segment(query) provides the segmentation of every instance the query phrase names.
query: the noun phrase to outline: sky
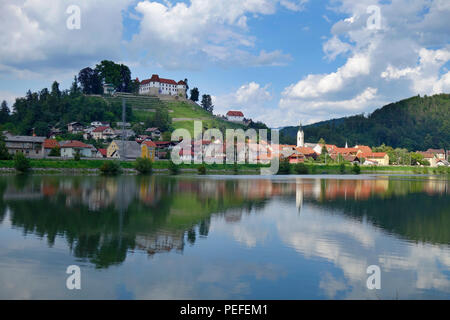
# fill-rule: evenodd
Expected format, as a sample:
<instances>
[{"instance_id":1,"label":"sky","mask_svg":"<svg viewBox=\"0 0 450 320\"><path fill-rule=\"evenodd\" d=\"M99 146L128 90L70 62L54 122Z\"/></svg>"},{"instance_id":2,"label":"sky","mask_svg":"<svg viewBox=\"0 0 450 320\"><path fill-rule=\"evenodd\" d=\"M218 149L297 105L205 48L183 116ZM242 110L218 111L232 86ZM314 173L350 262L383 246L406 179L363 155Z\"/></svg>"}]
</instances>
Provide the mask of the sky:
<instances>
[{"instance_id":1,"label":"sky","mask_svg":"<svg viewBox=\"0 0 450 320\"><path fill-rule=\"evenodd\" d=\"M0 100L6 100L11 105L16 97L24 96L27 90L40 90L58 80L62 88L69 88L74 77L83 67L93 67L102 60L106 59L129 65L133 78L146 79L156 72L161 77L179 80L187 78L191 88L198 87L201 94L208 94L212 96L216 114L224 114L230 110L242 110L247 118L263 122L272 127L314 123L318 121L363 113L367 115L386 104L417 95L429 95L450 92L450 0L442 0L186 0L182 1L166 0L157 1L139 0L0 0ZM77 10L73 11L71 5L79 9L79 29L77 23Z\"/></svg>"}]
</instances>

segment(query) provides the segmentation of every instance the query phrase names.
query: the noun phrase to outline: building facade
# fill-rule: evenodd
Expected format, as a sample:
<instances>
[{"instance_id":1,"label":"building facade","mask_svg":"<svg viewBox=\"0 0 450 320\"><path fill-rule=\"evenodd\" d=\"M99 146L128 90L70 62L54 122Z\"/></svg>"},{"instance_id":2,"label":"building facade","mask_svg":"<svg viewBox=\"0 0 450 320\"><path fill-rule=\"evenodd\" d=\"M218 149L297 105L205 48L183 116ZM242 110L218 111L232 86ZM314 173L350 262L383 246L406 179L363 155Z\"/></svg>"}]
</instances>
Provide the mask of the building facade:
<instances>
[{"instance_id":1,"label":"building facade","mask_svg":"<svg viewBox=\"0 0 450 320\"><path fill-rule=\"evenodd\" d=\"M153 74L150 79L143 80L140 84L139 90L139 94L144 95L170 95L175 96L186 97L187 86L185 82L181 80L177 82L171 79L160 78L157 74Z\"/></svg>"}]
</instances>

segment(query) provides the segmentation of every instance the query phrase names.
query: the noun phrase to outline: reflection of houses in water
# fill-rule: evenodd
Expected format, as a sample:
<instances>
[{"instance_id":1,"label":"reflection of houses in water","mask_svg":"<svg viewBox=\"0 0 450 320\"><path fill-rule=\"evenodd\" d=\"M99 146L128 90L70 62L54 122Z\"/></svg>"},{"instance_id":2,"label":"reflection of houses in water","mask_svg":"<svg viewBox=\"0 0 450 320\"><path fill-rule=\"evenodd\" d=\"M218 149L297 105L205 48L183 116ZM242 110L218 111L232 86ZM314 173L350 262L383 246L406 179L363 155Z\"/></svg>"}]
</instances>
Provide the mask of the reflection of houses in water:
<instances>
[{"instance_id":1,"label":"reflection of houses in water","mask_svg":"<svg viewBox=\"0 0 450 320\"><path fill-rule=\"evenodd\" d=\"M179 253L182 253L184 248L184 231L159 231L155 234L143 235L137 235L135 239L136 247L142 250L147 251L149 255L153 255L157 253L161 253L168 252L174 250Z\"/></svg>"},{"instance_id":2,"label":"reflection of houses in water","mask_svg":"<svg viewBox=\"0 0 450 320\"><path fill-rule=\"evenodd\" d=\"M303 204L304 184L302 179L297 178L296 181L296 206L299 212L300 212L303 205Z\"/></svg>"}]
</instances>

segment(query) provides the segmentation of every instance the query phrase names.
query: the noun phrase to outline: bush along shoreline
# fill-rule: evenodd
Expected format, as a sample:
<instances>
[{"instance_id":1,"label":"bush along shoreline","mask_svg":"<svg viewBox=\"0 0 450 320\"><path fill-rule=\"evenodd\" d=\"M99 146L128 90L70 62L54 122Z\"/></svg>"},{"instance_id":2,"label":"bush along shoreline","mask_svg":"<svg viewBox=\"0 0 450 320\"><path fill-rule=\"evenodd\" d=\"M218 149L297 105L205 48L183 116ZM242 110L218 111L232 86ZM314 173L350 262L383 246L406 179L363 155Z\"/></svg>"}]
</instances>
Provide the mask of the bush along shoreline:
<instances>
[{"instance_id":1,"label":"bush along shoreline","mask_svg":"<svg viewBox=\"0 0 450 320\"><path fill-rule=\"evenodd\" d=\"M243 175L260 175L260 170L265 165L249 164L183 164L177 165L170 161L152 161L148 159L138 159L134 161L104 160L63 160L41 159L31 159L27 158L22 154L18 153L13 160L0 160L0 172L7 173L11 173L15 172L22 173L32 172L47 173L94 174L115 175L123 173L126 174L140 174L145 175L159 173L168 173L174 175L186 173L204 175L212 174ZM292 164L286 161L280 161L280 165L278 175L301 175L334 174L342 175L347 174L368 174L385 173L422 174L450 176L450 167L389 166L384 167L380 166L363 166L348 164L330 164L302 163Z\"/></svg>"}]
</instances>

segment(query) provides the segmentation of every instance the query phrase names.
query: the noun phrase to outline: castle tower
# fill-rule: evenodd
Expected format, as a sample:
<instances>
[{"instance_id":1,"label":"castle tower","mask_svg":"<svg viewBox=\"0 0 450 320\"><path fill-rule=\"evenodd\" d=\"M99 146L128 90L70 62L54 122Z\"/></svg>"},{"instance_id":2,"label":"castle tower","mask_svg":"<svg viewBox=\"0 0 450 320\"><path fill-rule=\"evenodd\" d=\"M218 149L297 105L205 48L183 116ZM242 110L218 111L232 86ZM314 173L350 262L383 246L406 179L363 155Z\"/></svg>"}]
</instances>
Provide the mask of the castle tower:
<instances>
[{"instance_id":1,"label":"castle tower","mask_svg":"<svg viewBox=\"0 0 450 320\"><path fill-rule=\"evenodd\" d=\"M304 147L304 134L301 123L300 124L299 129L297 135L297 147Z\"/></svg>"}]
</instances>

